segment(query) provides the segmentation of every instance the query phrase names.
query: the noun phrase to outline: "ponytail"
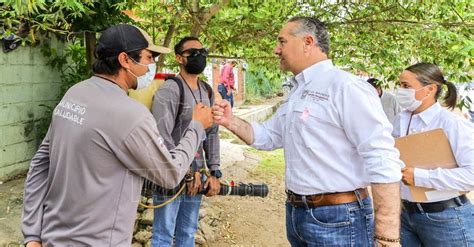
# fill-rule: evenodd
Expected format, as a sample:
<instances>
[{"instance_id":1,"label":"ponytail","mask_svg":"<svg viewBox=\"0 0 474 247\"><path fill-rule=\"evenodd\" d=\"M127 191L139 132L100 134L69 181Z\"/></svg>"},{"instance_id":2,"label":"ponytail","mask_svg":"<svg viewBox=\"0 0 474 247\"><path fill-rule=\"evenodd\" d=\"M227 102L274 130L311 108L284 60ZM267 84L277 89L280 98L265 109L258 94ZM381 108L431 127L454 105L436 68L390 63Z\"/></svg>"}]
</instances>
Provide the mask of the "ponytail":
<instances>
[{"instance_id":1,"label":"ponytail","mask_svg":"<svg viewBox=\"0 0 474 247\"><path fill-rule=\"evenodd\" d=\"M456 105L457 97L457 90L455 86L452 82L446 81L444 81L443 84L445 84L447 87L447 92L443 99L444 101L445 106L451 109L454 109Z\"/></svg>"},{"instance_id":2,"label":"ponytail","mask_svg":"<svg viewBox=\"0 0 474 247\"><path fill-rule=\"evenodd\" d=\"M456 88L454 84L445 80L443 74L437 65L430 63L419 63L412 65L405 69L415 74L416 74L417 80L424 86L432 84L436 84L437 88L435 95L436 101L441 96L443 85L447 85L447 91L443 99L444 101L444 105L449 108L454 109L456 106L457 96L457 92Z\"/></svg>"}]
</instances>

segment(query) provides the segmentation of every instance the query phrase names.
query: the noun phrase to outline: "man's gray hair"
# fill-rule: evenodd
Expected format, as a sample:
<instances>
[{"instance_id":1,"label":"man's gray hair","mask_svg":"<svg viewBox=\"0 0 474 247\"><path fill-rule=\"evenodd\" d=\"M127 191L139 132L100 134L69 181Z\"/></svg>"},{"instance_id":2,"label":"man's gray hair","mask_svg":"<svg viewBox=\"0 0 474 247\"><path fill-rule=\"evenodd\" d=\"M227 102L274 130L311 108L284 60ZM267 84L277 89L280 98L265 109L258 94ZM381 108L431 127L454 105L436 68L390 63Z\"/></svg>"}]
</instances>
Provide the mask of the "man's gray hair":
<instances>
[{"instance_id":1,"label":"man's gray hair","mask_svg":"<svg viewBox=\"0 0 474 247\"><path fill-rule=\"evenodd\" d=\"M329 34L324 23L324 22L312 17L307 17L297 16L292 18L287 22L295 22L299 24L298 27L290 32L295 36L300 36L306 34L312 35L316 40L318 45L323 53L327 55L329 54Z\"/></svg>"}]
</instances>

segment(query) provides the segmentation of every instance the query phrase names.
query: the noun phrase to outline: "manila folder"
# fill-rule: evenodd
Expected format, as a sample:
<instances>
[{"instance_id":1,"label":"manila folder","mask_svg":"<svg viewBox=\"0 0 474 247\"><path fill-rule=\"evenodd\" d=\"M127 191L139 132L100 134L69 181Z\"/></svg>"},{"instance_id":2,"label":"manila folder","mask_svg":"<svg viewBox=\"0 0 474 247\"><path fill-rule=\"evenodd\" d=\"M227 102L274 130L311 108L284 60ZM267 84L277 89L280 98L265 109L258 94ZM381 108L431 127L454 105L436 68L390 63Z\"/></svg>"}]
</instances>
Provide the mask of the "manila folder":
<instances>
[{"instance_id":1,"label":"manila folder","mask_svg":"<svg viewBox=\"0 0 474 247\"><path fill-rule=\"evenodd\" d=\"M404 162L407 167L414 167L426 169L447 168L456 168L457 166L452 150L445 132L440 128L424 132L413 134L395 139L395 147L400 151L400 159ZM422 202L427 201L426 192L435 190L433 189L413 186L409 186L412 197L417 202Z\"/></svg>"}]
</instances>

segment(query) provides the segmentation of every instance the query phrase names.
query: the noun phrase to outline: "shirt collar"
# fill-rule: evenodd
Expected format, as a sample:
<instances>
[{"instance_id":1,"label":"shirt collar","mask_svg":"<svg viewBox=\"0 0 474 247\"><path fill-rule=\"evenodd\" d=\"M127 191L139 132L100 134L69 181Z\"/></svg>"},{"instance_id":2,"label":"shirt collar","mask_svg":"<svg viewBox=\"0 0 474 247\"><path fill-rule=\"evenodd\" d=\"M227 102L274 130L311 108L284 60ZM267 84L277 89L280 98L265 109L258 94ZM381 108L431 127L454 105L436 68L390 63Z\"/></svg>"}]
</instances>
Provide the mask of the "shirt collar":
<instances>
[{"instance_id":1,"label":"shirt collar","mask_svg":"<svg viewBox=\"0 0 474 247\"><path fill-rule=\"evenodd\" d=\"M422 112L417 114L422 120L427 126L433 119L442 109L441 104L440 106L439 102L437 102Z\"/></svg>"},{"instance_id":2,"label":"shirt collar","mask_svg":"<svg viewBox=\"0 0 474 247\"><path fill-rule=\"evenodd\" d=\"M299 83L304 82L305 85L313 80L315 75L322 73L334 67L333 63L330 59L326 59L326 60L321 61L312 65L293 77L295 81Z\"/></svg>"}]
</instances>

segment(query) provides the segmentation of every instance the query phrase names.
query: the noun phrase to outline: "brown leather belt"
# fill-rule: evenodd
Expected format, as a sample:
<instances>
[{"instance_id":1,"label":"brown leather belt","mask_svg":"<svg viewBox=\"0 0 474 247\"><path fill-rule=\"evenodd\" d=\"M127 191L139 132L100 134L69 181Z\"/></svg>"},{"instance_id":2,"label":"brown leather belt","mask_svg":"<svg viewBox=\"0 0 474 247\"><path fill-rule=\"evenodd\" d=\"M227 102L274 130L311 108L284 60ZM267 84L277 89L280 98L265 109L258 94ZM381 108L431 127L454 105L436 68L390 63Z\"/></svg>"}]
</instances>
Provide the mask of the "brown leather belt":
<instances>
[{"instance_id":1,"label":"brown leather belt","mask_svg":"<svg viewBox=\"0 0 474 247\"><path fill-rule=\"evenodd\" d=\"M354 191L344 192L331 193L312 195L302 196L304 195L299 195L291 191L287 190L287 201L292 205L299 208L303 207L304 208L308 207L311 208L315 207L324 206L343 204L350 203L359 201L358 200L356 195L356 191L360 196L361 200L368 198L369 194L367 188L361 188Z\"/></svg>"}]
</instances>

